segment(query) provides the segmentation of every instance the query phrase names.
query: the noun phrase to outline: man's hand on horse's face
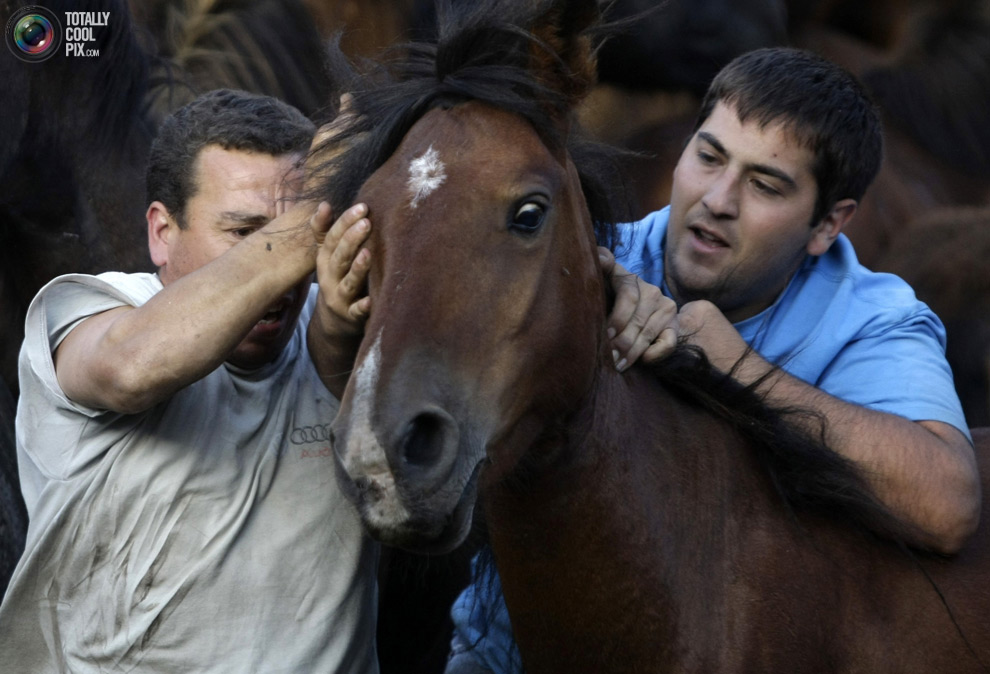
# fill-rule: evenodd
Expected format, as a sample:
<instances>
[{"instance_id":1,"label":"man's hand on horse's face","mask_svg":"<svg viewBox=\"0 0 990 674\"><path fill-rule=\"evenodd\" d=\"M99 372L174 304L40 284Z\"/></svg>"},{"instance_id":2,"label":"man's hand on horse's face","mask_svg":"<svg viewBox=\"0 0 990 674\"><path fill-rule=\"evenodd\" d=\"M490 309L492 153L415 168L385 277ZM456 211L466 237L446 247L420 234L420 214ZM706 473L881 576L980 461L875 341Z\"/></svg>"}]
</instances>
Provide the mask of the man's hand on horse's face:
<instances>
[{"instance_id":1,"label":"man's hand on horse's face","mask_svg":"<svg viewBox=\"0 0 990 674\"><path fill-rule=\"evenodd\" d=\"M608 334L612 347L612 353L617 370L624 371L642 357L644 362L653 362L669 355L677 344L677 333L674 325L677 309L675 302L664 295L658 287L627 271L614 257L608 249L599 247L599 256L603 271L610 278L612 287L615 292L615 302L607 323Z\"/></svg>"},{"instance_id":2,"label":"man's hand on horse's face","mask_svg":"<svg viewBox=\"0 0 990 674\"><path fill-rule=\"evenodd\" d=\"M357 204L346 211L334 222L319 250L317 261L317 279L320 286L322 301L318 309L327 330L337 335L345 337L359 336L370 311L370 298L366 293L366 283L370 265L371 253L364 245L370 232L371 225L366 216L368 211L366 204Z\"/></svg>"}]
</instances>

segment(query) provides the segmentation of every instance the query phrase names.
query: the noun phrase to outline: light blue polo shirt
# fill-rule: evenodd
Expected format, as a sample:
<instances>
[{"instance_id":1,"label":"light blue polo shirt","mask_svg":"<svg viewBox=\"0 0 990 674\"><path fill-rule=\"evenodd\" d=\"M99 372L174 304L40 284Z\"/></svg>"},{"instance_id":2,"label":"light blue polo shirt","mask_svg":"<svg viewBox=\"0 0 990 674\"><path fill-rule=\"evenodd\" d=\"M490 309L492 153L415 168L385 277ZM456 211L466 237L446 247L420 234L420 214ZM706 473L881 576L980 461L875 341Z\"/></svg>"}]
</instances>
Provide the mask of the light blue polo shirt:
<instances>
[{"instance_id":1,"label":"light blue polo shirt","mask_svg":"<svg viewBox=\"0 0 990 674\"><path fill-rule=\"evenodd\" d=\"M850 241L842 234L822 257L808 257L778 299L764 311L734 325L745 341L766 359L799 378L840 399L916 421L931 420L946 422L971 437L945 356L946 333L939 318L917 298L909 285L895 275L873 272L859 264ZM474 645L473 656L496 674L523 671L497 578L469 586L454 603L455 644ZM618 226L621 244L615 252L618 263L671 295L663 281L663 249L669 216L669 206L637 222Z\"/></svg>"},{"instance_id":2,"label":"light blue polo shirt","mask_svg":"<svg viewBox=\"0 0 990 674\"><path fill-rule=\"evenodd\" d=\"M873 272L859 264L850 241L842 234L822 257L808 257L784 291L770 307L755 316L735 324L743 339L767 360L803 380L840 399L914 420L938 420L957 427L968 436L969 432L945 355L946 335L942 323L926 305L917 299L911 287L896 275ZM618 263L670 294L663 281L663 247L669 215L668 207L632 224L619 226L622 243L616 253Z\"/></svg>"}]
</instances>

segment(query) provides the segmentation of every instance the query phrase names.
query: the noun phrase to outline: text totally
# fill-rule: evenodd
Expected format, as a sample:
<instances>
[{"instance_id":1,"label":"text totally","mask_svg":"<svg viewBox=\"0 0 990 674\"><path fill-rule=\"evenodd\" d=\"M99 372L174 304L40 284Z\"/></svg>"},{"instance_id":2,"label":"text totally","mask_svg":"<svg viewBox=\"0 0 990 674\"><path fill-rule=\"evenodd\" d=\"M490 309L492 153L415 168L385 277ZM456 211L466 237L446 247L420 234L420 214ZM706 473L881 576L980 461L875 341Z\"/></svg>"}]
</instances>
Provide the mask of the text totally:
<instances>
[{"instance_id":1,"label":"text totally","mask_svg":"<svg viewBox=\"0 0 990 674\"><path fill-rule=\"evenodd\" d=\"M65 12L66 22L67 26L107 26L109 23L110 12Z\"/></svg>"}]
</instances>

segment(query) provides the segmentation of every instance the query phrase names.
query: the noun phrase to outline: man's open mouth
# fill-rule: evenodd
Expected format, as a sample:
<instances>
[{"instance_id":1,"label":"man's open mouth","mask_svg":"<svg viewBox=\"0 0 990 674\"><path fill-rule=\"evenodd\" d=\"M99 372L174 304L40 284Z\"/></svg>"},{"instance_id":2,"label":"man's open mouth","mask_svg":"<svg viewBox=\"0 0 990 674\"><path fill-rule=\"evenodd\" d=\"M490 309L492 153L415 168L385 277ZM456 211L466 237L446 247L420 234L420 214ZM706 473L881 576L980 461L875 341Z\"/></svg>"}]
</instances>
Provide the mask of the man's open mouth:
<instances>
[{"instance_id":1,"label":"man's open mouth","mask_svg":"<svg viewBox=\"0 0 990 674\"><path fill-rule=\"evenodd\" d=\"M258 321L258 325L272 325L281 321L284 317L290 305L290 302L286 300L279 303L278 305L271 309Z\"/></svg>"},{"instance_id":2,"label":"man's open mouth","mask_svg":"<svg viewBox=\"0 0 990 674\"><path fill-rule=\"evenodd\" d=\"M721 237L709 231L696 226L693 226L688 228L698 240L710 246L717 247L728 247L728 243Z\"/></svg>"}]
</instances>

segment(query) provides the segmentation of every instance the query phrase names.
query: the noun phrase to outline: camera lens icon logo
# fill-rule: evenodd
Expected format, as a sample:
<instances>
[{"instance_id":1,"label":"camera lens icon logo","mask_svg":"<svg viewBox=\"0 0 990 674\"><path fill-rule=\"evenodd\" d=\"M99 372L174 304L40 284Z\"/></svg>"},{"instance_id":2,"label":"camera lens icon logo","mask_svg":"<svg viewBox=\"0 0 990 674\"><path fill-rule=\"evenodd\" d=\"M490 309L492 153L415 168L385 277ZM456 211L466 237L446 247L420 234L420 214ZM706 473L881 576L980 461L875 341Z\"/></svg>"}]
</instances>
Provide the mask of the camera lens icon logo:
<instances>
[{"instance_id":1,"label":"camera lens icon logo","mask_svg":"<svg viewBox=\"0 0 990 674\"><path fill-rule=\"evenodd\" d=\"M19 59L29 62L41 62L53 56L58 50L62 35L61 25L54 13L42 7L32 6L22 8L13 14L7 22L5 37L10 51Z\"/></svg>"}]
</instances>

